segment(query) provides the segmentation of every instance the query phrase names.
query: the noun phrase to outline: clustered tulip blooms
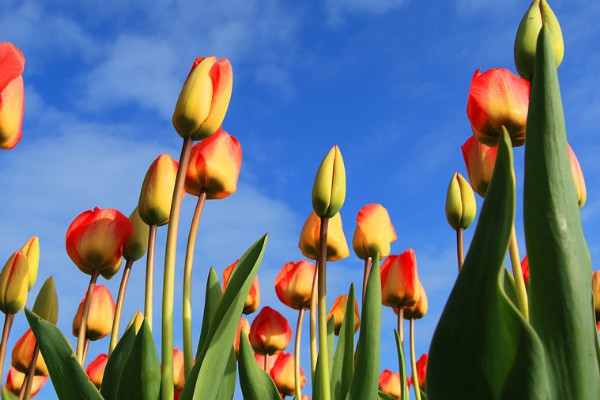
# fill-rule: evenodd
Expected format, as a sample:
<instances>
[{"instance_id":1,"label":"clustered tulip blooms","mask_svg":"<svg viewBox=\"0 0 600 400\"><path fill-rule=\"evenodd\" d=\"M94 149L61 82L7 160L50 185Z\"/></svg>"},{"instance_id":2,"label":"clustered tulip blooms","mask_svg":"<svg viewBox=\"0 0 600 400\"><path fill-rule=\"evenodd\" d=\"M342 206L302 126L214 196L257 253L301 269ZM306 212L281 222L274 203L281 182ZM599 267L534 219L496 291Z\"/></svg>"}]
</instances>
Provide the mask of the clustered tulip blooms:
<instances>
[{"instance_id":1,"label":"clustered tulip blooms","mask_svg":"<svg viewBox=\"0 0 600 400\"><path fill-rule=\"evenodd\" d=\"M0 45L0 149L10 149L16 146L22 135L22 123L24 111L24 84L22 76L25 60L21 51L11 43L3 42Z\"/></svg>"}]
</instances>

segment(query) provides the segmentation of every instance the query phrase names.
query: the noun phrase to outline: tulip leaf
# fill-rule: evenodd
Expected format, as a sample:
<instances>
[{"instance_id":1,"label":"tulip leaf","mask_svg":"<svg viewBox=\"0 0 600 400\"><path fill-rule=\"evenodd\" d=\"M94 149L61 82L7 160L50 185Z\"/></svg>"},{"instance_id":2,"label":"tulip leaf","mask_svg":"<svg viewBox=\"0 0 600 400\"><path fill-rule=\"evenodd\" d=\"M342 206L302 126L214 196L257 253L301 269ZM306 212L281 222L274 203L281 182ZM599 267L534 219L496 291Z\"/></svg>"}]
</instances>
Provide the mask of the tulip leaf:
<instances>
[{"instance_id":1,"label":"tulip leaf","mask_svg":"<svg viewBox=\"0 0 600 400\"><path fill-rule=\"evenodd\" d=\"M18 398L18 396L17 396L11 392L5 387L1 387L3 388L1 390L2 400L17 400Z\"/></svg>"},{"instance_id":2,"label":"tulip leaf","mask_svg":"<svg viewBox=\"0 0 600 400\"><path fill-rule=\"evenodd\" d=\"M116 400L138 399L143 400L156 400L160 399L161 371L159 357L154 343L151 330L145 318L137 334L132 348L122 373L117 390Z\"/></svg>"},{"instance_id":3,"label":"tulip leaf","mask_svg":"<svg viewBox=\"0 0 600 400\"><path fill-rule=\"evenodd\" d=\"M407 380L405 362L404 352L402 340L401 342L398 330L394 330L397 347L399 364L399 370L401 389L401 396L402 394L401 400L409 400L409 389L407 384Z\"/></svg>"},{"instance_id":4,"label":"tulip leaf","mask_svg":"<svg viewBox=\"0 0 600 400\"><path fill-rule=\"evenodd\" d=\"M354 320L355 314L354 312L355 294L353 283L350 287L345 313L344 319L340 328L340 334L338 339L332 366L331 379L331 398L336 399L342 399L346 397L354 369Z\"/></svg>"},{"instance_id":5,"label":"tulip leaf","mask_svg":"<svg viewBox=\"0 0 600 400\"><path fill-rule=\"evenodd\" d=\"M204 311L200 336L196 356L197 359L206 340L209 331L210 323L216 312L223 295L219 280L215 269L211 267L208 276L206 286Z\"/></svg>"},{"instance_id":6,"label":"tulip leaf","mask_svg":"<svg viewBox=\"0 0 600 400\"><path fill-rule=\"evenodd\" d=\"M221 381L225 373L230 358L223 355L231 353L232 347L239 322L247 296L263 256L267 240L267 234L251 246L238 261L229 281L225 292L210 323L201 349L197 355L196 362L189 375L181 395L180 400L203 399L215 399L219 390Z\"/></svg>"},{"instance_id":7,"label":"tulip leaf","mask_svg":"<svg viewBox=\"0 0 600 400\"><path fill-rule=\"evenodd\" d=\"M45 361L58 398L65 400L101 400L103 398L95 387L90 381L87 375L78 362L67 340L54 324L44 320L28 309L25 309L25 313L30 326L34 334L41 353Z\"/></svg>"},{"instance_id":8,"label":"tulip leaf","mask_svg":"<svg viewBox=\"0 0 600 400\"><path fill-rule=\"evenodd\" d=\"M322 379L324 373L321 358L321 353L318 353L315 371L315 380L313 386L313 400L318 400L326 398L325 394L323 392L323 385L321 385ZM333 359L334 335L335 322L334 317L330 317L327 322L327 333L328 349L329 365L332 365ZM331 371L326 372L331 375Z\"/></svg>"},{"instance_id":9,"label":"tulip leaf","mask_svg":"<svg viewBox=\"0 0 600 400\"><path fill-rule=\"evenodd\" d=\"M590 296L592 264L581 225L580 214L567 149L566 131L559 86L550 32L543 26L538 39L535 66L531 90L527 126L527 141L525 152L524 223L530 273L530 312L531 324L537 332L545 348L553 399L595 399L600 397L600 372L596 361L595 338L591 327L593 323Z\"/></svg>"},{"instance_id":10,"label":"tulip leaf","mask_svg":"<svg viewBox=\"0 0 600 400\"><path fill-rule=\"evenodd\" d=\"M225 372L225 373L221 381L220 387L217 395L215 400L231 400L234 395L236 383L236 372L237 368L235 351L232 346Z\"/></svg>"},{"instance_id":11,"label":"tulip leaf","mask_svg":"<svg viewBox=\"0 0 600 400\"><path fill-rule=\"evenodd\" d=\"M246 333L243 329L240 336L239 355L239 363L238 363L240 379L240 384L244 400L281 400L279 392L270 376L263 370L259 366L256 360Z\"/></svg>"},{"instance_id":12,"label":"tulip leaf","mask_svg":"<svg viewBox=\"0 0 600 400\"><path fill-rule=\"evenodd\" d=\"M378 387L381 319L381 308L382 300L380 275L379 254L373 260L373 265L368 279L364 302L362 306L361 324L360 333L357 345L355 368L346 399L355 400L373 399L377 394Z\"/></svg>"},{"instance_id":13,"label":"tulip leaf","mask_svg":"<svg viewBox=\"0 0 600 400\"><path fill-rule=\"evenodd\" d=\"M516 306L518 305L516 291L515 282L513 277L508 270L509 269L504 268L503 281L502 281L504 292L505 290L506 295L511 302Z\"/></svg>"},{"instance_id":14,"label":"tulip leaf","mask_svg":"<svg viewBox=\"0 0 600 400\"><path fill-rule=\"evenodd\" d=\"M378 400L397 400L395 397L388 394L379 390L378 391L377 396Z\"/></svg>"},{"instance_id":15,"label":"tulip leaf","mask_svg":"<svg viewBox=\"0 0 600 400\"><path fill-rule=\"evenodd\" d=\"M471 245L433 336L428 359L426 388L428 397L434 400L471 399L548 399L544 352L539 338L504 292L504 264L515 215L515 194L512 161L512 149L508 135L504 130L499 142L497 158L491 183L488 189Z\"/></svg>"},{"instance_id":16,"label":"tulip leaf","mask_svg":"<svg viewBox=\"0 0 600 400\"><path fill-rule=\"evenodd\" d=\"M107 400L112 400L116 399L118 385L126 364L135 342L136 333L135 332L135 324L132 324L118 342L113 351L110 355L107 361L100 391L103 397Z\"/></svg>"}]
</instances>

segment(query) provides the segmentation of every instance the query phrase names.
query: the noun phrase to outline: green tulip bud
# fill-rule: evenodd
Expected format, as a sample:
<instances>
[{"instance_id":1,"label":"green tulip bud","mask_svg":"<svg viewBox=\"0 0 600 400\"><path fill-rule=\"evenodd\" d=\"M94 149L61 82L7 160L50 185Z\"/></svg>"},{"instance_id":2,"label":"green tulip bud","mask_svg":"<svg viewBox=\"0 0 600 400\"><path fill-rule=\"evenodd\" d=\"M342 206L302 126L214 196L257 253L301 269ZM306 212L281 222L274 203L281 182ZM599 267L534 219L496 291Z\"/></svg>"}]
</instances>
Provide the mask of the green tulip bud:
<instances>
[{"instance_id":1,"label":"green tulip bud","mask_svg":"<svg viewBox=\"0 0 600 400\"><path fill-rule=\"evenodd\" d=\"M474 194L470 184L466 181L464 177L457 172L455 172L449 185L447 193L446 204L446 216L449 223L453 229L457 230L462 229L466 229L471 225L475 218L476 212L476 202Z\"/></svg>"},{"instance_id":2,"label":"green tulip bud","mask_svg":"<svg viewBox=\"0 0 600 400\"><path fill-rule=\"evenodd\" d=\"M146 253L148 245L149 227L141 218L136 207L136 208L129 217L133 228L132 233L125 243L123 249L123 257L127 260L135 261L141 258Z\"/></svg>"},{"instance_id":3,"label":"green tulip bud","mask_svg":"<svg viewBox=\"0 0 600 400\"><path fill-rule=\"evenodd\" d=\"M58 316L58 299L53 278L50 276L45 282L39 292L34 304L32 311L41 318L55 325L56 325Z\"/></svg>"},{"instance_id":4,"label":"green tulip bud","mask_svg":"<svg viewBox=\"0 0 600 400\"><path fill-rule=\"evenodd\" d=\"M29 277L28 276L28 263L27 258L23 252L17 251L8 260L0 273L0 310L6 314L17 314L25 305L27 297Z\"/></svg>"},{"instance_id":5,"label":"green tulip bud","mask_svg":"<svg viewBox=\"0 0 600 400\"><path fill-rule=\"evenodd\" d=\"M313 186L312 197L313 208L316 214L320 217L326 217L330 218L339 212L345 200L346 190L346 184L345 169L341 153L336 144L328 153L323 160L317 172Z\"/></svg>"}]
</instances>

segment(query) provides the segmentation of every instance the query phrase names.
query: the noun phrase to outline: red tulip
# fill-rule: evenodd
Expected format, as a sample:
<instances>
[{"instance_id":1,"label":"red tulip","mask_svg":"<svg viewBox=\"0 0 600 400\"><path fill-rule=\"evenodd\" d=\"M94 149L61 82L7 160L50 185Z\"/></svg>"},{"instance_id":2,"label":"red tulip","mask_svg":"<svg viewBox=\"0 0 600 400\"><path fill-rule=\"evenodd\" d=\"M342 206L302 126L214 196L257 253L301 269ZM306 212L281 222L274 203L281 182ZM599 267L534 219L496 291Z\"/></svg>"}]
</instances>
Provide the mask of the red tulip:
<instances>
[{"instance_id":1,"label":"red tulip","mask_svg":"<svg viewBox=\"0 0 600 400\"><path fill-rule=\"evenodd\" d=\"M419 299L413 306L405 306L403 314L404 319L419 319L423 318L428 310L428 302L427 298L426 293L420 281L418 281L420 294ZM393 310L397 313L397 308Z\"/></svg>"},{"instance_id":2,"label":"red tulip","mask_svg":"<svg viewBox=\"0 0 600 400\"><path fill-rule=\"evenodd\" d=\"M248 335L249 335L250 329L250 325L247 319L242 317L239 322L234 341L233 345L236 356L236 360L238 358L239 354L239 350L240 338L242 330Z\"/></svg>"},{"instance_id":3,"label":"red tulip","mask_svg":"<svg viewBox=\"0 0 600 400\"><path fill-rule=\"evenodd\" d=\"M94 287L90 304L86 332L86 337L93 341L100 339L111 333L115 309L115 304L112 295L106 286L98 285ZM84 303L88 293L86 293L78 308L77 312L73 321L72 329L74 337L78 337Z\"/></svg>"},{"instance_id":4,"label":"red tulip","mask_svg":"<svg viewBox=\"0 0 600 400\"><path fill-rule=\"evenodd\" d=\"M416 363L417 374L419 386L422 390L425 390L426 372L428 356L427 354L423 354ZM413 384L414 382L414 370L413 373L412 378Z\"/></svg>"},{"instance_id":5,"label":"red tulip","mask_svg":"<svg viewBox=\"0 0 600 400\"><path fill-rule=\"evenodd\" d=\"M576 156L570 145L566 145L568 146L568 151L571 167L572 174L575 184L575 186L578 202L580 208L584 206L587 198L587 193L585 181L580 165Z\"/></svg>"},{"instance_id":6,"label":"red tulip","mask_svg":"<svg viewBox=\"0 0 600 400\"><path fill-rule=\"evenodd\" d=\"M592 290L594 301L594 305L596 320L598 323L599 328L600 326L600 271L593 271L592 276Z\"/></svg>"},{"instance_id":7,"label":"red tulip","mask_svg":"<svg viewBox=\"0 0 600 400\"><path fill-rule=\"evenodd\" d=\"M249 340L255 352L262 354L273 354L282 352L288 345L291 339L292 333L289 323L280 313L269 307L265 306L255 318L251 325L250 330Z\"/></svg>"},{"instance_id":8,"label":"red tulip","mask_svg":"<svg viewBox=\"0 0 600 400\"><path fill-rule=\"evenodd\" d=\"M85 371L89 378L92 383L98 388L101 386L106 364L108 360L108 354L101 354L89 364Z\"/></svg>"},{"instance_id":9,"label":"red tulip","mask_svg":"<svg viewBox=\"0 0 600 400\"><path fill-rule=\"evenodd\" d=\"M259 276L255 275L253 282L248 295L246 299L243 311L244 314L250 314L254 312L259 308L260 300L260 293L258 277ZM223 271L223 292L225 292L231 275L236 265L239 260L237 260Z\"/></svg>"},{"instance_id":10,"label":"red tulip","mask_svg":"<svg viewBox=\"0 0 600 400\"><path fill-rule=\"evenodd\" d=\"M530 84L526 80L515 75L507 69L494 68L481 74L478 69L474 74L469 91L467 107L467 113L474 134L480 142L489 146L496 146L502 131L502 125L506 128L511 138L513 146L523 145L525 141L525 130L529 101Z\"/></svg>"},{"instance_id":11,"label":"red tulip","mask_svg":"<svg viewBox=\"0 0 600 400\"><path fill-rule=\"evenodd\" d=\"M421 287L418 278L417 265L415 253L411 248L400 255L391 255L385 259L381 267L382 303L387 306L396 308L414 305L419 299L421 294L420 289Z\"/></svg>"},{"instance_id":12,"label":"red tulip","mask_svg":"<svg viewBox=\"0 0 600 400\"><path fill-rule=\"evenodd\" d=\"M31 329L28 329L18 341L14 345L11 358L13 367L19 371L26 374L32 359L33 353L36 343L35 337ZM41 375L48 376L48 369L40 351L37 359L35 371L35 375Z\"/></svg>"},{"instance_id":13,"label":"red tulip","mask_svg":"<svg viewBox=\"0 0 600 400\"><path fill-rule=\"evenodd\" d=\"M486 192L491 180L497 155L497 147L490 147L480 143L473 135L461 147L470 182L472 187L481 197L485 197Z\"/></svg>"},{"instance_id":14,"label":"red tulip","mask_svg":"<svg viewBox=\"0 0 600 400\"><path fill-rule=\"evenodd\" d=\"M281 394L291 396L295 394L294 359L294 355L290 353L281 353L277 358L269 373L273 380L277 388ZM300 370L300 387L303 388L305 384L306 378L301 368Z\"/></svg>"},{"instance_id":15,"label":"red tulip","mask_svg":"<svg viewBox=\"0 0 600 400\"><path fill-rule=\"evenodd\" d=\"M89 275L97 271L108 279L118 272L121 264L122 246L132 233L132 225L128 218L115 209L100 209L96 207L93 211L89 210L82 213L69 226L66 236L66 247L68 255L81 271Z\"/></svg>"},{"instance_id":16,"label":"red tulip","mask_svg":"<svg viewBox=\"0 0 600 400\"><path fill-rule=\"evenodd\" d=\"M339 295L334 302L330 311L327 317L327 321L332 317L334 317L334 333L338 336L345 316L345 312L347 305L348 295ZM358 310L358 306L355 298L354 305L354 309L355 313L354 318L354 332L356 332L360 325L360 318Z\"/></svg>"},{"instance_id":17,"label":"red tulip","mask_svg":"<svg viewBox=\"0 0 600 400\"><path fill-rule=\"evenodd\" d=\"M390 253L390 244L397 239L396 233L386 209L379 204L367 204L360 210L356 219L357 226L353 238L353 247L356 254L360 259L366 259L375 256L378 252L381 259Z\"/></svg>"},{"instance_id":18,"label":"red tulip","mask_svg":"<svg viewBox=\"0 0 600 400\"><path fill-rule=\"evenodd\" d=\"M0 44L0 149L10 149L16 146L22 135L22 122L24 111L24 85L22 76L25 60L23 55L19 49L9 42L4 42Z\"/></svg>"},{"instance_id":19,"label":"red tulip","mask_svg":"<svg viewBox=\"0 0 600 400\"><path fill-rule=\"evenodd\" d=\"M294 309L298 310L302 308L309 309L312 291L312 284L316 270L315 264L307 261L300 260L297 263L289 262L284 265L275 279L275 290L278 297L284 304Z\"/></svg>"},{"instance_id":20,"label":"red tulip","mask_svg":"<svg viewBox=\"0 0 600 400\"><path fill-rule=\"evenodd\" d=\"M526 286L530 277L530 273L528 259L527 255L526 255L521 262L521 266L524 282Z\"/></svg>"},{"instance_id":21,"label":"red tulip","mask_svg":"<svg viewBox=\"0 0 600 400\"><path fill-rule=\"evenodd\" d=\"M17 396L19 394L25 378L25 374L20 372L13 367L11 367L7 375L7 378L5 388ZM33 397L37 394L48 379L48 376L34 375L32 384L31 389L30 397Z\"/></svg>"},{"instance_id":22,"label":"red tulip","mask_svg":"<svg viewBox=\"0 0 600 400\"><path fill-rule=\"evenodd\" d=\"M379 375L379 386L381 391L392 396L396 398L400 398L402 389L401 384L400 378L400 374L396 372L393 372L387 369L386 369ZM408 387L410 389L411 381L408 377L406 378Z\"/></svg>"}]
</instances>

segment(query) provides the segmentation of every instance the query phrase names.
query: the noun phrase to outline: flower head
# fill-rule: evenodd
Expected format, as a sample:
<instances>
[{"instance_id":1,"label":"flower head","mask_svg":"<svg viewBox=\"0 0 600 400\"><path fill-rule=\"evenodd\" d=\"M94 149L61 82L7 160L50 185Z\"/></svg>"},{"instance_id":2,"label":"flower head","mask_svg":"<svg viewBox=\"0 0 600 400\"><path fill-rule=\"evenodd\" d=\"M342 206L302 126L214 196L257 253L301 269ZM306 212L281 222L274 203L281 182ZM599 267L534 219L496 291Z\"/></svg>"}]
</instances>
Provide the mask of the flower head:
<instances>
[{"instance_id":1,"label":"flower head","mask_svg":"<svg viewBox=\"0 0 600 400\"><path fill-rule=\"evenodd\" d=\"M17 250L7 261L0 273L0 310L6 314L17 314L25 305L27 298L29 278L28 269L28 262L27 258L23 252Z\"/></svg>"},{"instance_id":2,"label":"flower head","mask_svg":"<svg viewBox=\"0 0 600 400\"><path fill-rule=\"evenodd\" d=\"M334 302L330 311L327 317L328 321L332 316L334 319L334 333L338 336L345 316L348 298L348 295L339 295ZM358 306L355 298L354 303L354 332L356 332L360 325L360 318L358 310Z\"/></svg>"},{"instance_id":3,"label":"flower head","mask_svg":"<svg viewBox=\"0 0 600 400\"><path fill-rule=\"evenodd\" d=\"M0 45L0 149L10 149L16 146L22 135L22 121L24 113L24 84L22 76L25 60L21 51L11 43L3 42Z\"/></svg>"},{"instance_id":4,"label":"flower head","mask_svg":"<svg viewBox=\"0 0 600 400\"><path fill-rule=\"evenodd\" d=\"M275 279L275 290L278 297L284 304L294 309L298 310L302 308L309 309L310 305L312 290L312 285L316 270L315 264L301 259L298 263L289 262L284 265Z\"/></svg>"},{"instance_id":5,"label":"flower head","mask_svg":"<svg viewBox=\"0 0 600 400\"><path fill-rule=\"evenodd\" d=\"M255 352L262 354L273 354L282 352L288 345L291 339L292 333L289 323L279 312L267 306L265 306L257 315L251 325L250 330L249 340Z\"/></svg>"},{"instance_id":6,"label":"flower head","mask_svg":"<svg viewBox=\"0 0 600 400\"><path fill-rule=\"evenodd\" d=\"M381 204L366 204L359 212L356 219L357 226L353 238L353 247L356 254L360 259L366 259L369 257L373 257L378 253L381 259L386 256L391 252L390 244L397 239L396 233L386 209Z\"/></svg>"},{"instance_id":7,"label":"flower head","mask_svg":"<svg viewBox=\"0 0 600 400\"><path fill-rule=\"evenodd\" d=\"M399 255L391 255L387 257L381 266L382 301L384 305L394 308L409 306L416 304L420 297L420 284L418 278L416 255L412 249L410 249Z\"/></svg>"},{"instance_id":8,"label":"flower head","mask_svg":"<svg viewBox=\"0 0 600 400\"><path fill-rule=\"evenodd\" d=\"M147 171L141 190L137 209L140 217L147 224L161 226L167 224L169 221L174 188L179 163L167 154L161 154L156 158Z\"/></svg>"},{"instance_id":9,"label":"flower head","mask_svg":"<svg viewBox=\"0 0 600 400\"><path fill-rule=\"evenodd\" d=\"M85 371L89 378L92 383L99 389L101 385L106 365L108 358L108 354L101 354L89 364Z\"/></svg>"},{"instance_id":10,"label":"flower head","mask_svg":"<svg viewBox=\"0 0 600 400\"><path fill-rule=\"evenodd\" d=\"M457 231L460 229L466 229L471 225L475 218L476 212L476 203L474 194L472 189L468 182L456 171L448 187L446 201L446 214L447 220L452 228Z\"/></svg>"},{"instance_id":11,"label":"flower head","mask_svg":"<svg viewBox=\"0 0 600 400\"><path fill-rule=\"evenodd\" d=\"M143 221L140 216L137 207L136 207L129 217L132 227L132 233L123 245L123 257L127 260L135 261L141 258L147 251L149 234L149 225Z\"/></svg>"},{"instance_id":12,"label":"flower head","mask_svg":"<svg viewBox=\"0 0 600 400\"><path fill-rule=\"evenodd\" d=\"M35 337L30 327L14 345L11 358L12 360L12 366L17 370L25 374L27 371L31 362L36 342ZM48 369L41 353L39 353L38 356L35 369L35 374L47 376L48 374Z\"/></svg>"},{"instance_id":13,"label":"flower head","mask_svg":"<svg viewBox=\"0 0 600 400\"><path fill-rule=\"evenodd\" d=\"M317 172L314 182L312 194L312 202L315 213L320 217L332 217L339 212L345 200L346 190L346 180L344 163L338 146L334 146L328 153L323 160Z\"/></svg>"},{"instance_id":14,"label":"flower head","mask_svg":"<svg viewBox=\"0 0 600 400\"><path fill-rule=\"evenodd\" d=\"M567 144L572 174L575 185L575 189L579 206L581 208L584 206L587 199L587 191L585 181L581 167L575 154L570 145Z\"/></svg>"},{"instance_id":15,"label":"flower head","mask_svg":"<svg viewBox=\"0 0 600 400\"><path fill-rule=\"evenodd\" d=\"M24 244L20 251L26 255L28 262L28 278L29 276L28 290L30 290L35 284L38 272L40 254L39 239L37 236L33 236Z\"/></svg>"},{"instance_id":16,"label":"flower head","mask_svg":"<svg viewBox=\"0 0 600 400\"><path fill-rule=\"evenodd\" d=\"M484 198L491 180L497 155L498 147L490 147L483 144L473 136L465 142L461 148L468 174L469 180L474 191Z\"/></svg>"},{"instance_id":17,"label":"flower head","mask_svg":"<svg viewBox=\"0 0 600 400\"><path fill-rule=\"evenodd\" d=\"M379 386L381 391L395 398L400 398L402 389L400 378L400 374L396 372L393 372L387 369L386 369L379 375ZM411 382L408 376L406 379L408 388L410 388Z\"/></svg>"},{"instance_id":18,"label":"flower head","mask_svg":"<svg viewBox=\"0 0 600 400\"><path fill-rule=\"evenodd\" d=\"M7 375L5 388L17 396L19 394L25 379L25 373L20 372L13 367L11 367ZM34 375L31 390L30 397L33 397L37 394L48 379L48 376Z\"/></svg>"},{"instance_id":19,"label":"flower head","mask_svg":"<svg viewBox=\"0 0 600 400\"><path fill-rule=\"evenodd\" d=\"M339 213L329 219L328 225L327 242L327 261L336 261L345 258L349 256L349 251L345 236L343 231L341 218ZM318 252L320 233L321 220L313 210L306 221L302 229L298 246L304 256L310 259L316 260Z\"/></svg>"},{"instance_id":20,"label":"flower head","mask_svg":"<svg viewBox=\"0 0 600 400\"><path fill-rule=\"evenodd\" d=\"M250 332L250 325L247 319L243 317L239 321L233 345L236 356L236 360L239 356L239 351L241 332L244 331L248 336Z\"/></svg>"},{"instance_id":21,"label":"flower head","mask_svg":"<svg viewBox=\"0 0 600 400\"><path fill-rule=\"evenodd\" d=\"M294 366L294 355L290 353L281 353L277 358L269 373L273 380L279 392L287 396L292 396L296 394L295 389ZM306 378L301 368L300 370L300 387L303 388L305 384Z\"/></svg>"},{"instance_id":22,"label":"flower head","mask_svg":"<svg viewBox=\"0 0 600 400\"><path fill-rule=\"evenodd\" d=\"M86 337L93 341L100 339L111 333L115 309L115 304L112 295L106 286L98 285L93 289L87 322ZM79 305L77 312L73 321L72 331L74 336L78 337L83 309L87 292L86 295Z\"/></svg>"},{"instance_id":23,"label":"flower head","mask_svg":"<svg viewBox=\"0 0 600 400\"><path fill-rule=\"evenodd\" d=\"M416 364L418 383L421 390L425 390L426 374L427 364L428 358L428 354L424 354L417 360ZM413 384L415 382L414 375L415 377L414 372L413 370L412 379Z\"/></svg>"}]
</instances>

